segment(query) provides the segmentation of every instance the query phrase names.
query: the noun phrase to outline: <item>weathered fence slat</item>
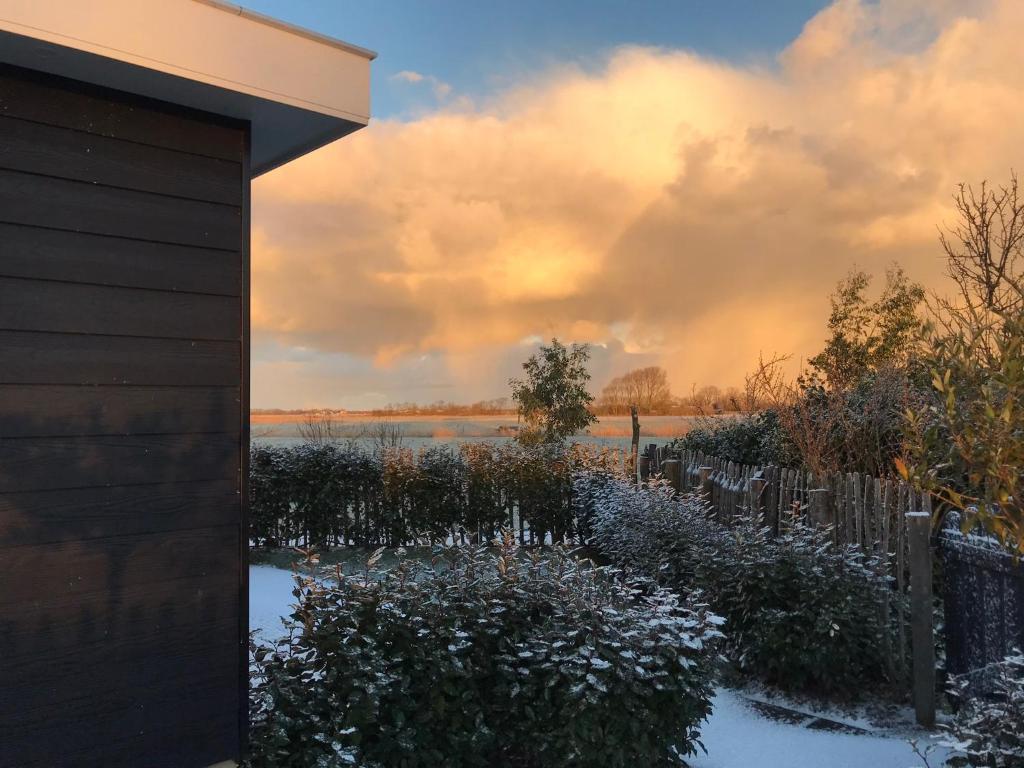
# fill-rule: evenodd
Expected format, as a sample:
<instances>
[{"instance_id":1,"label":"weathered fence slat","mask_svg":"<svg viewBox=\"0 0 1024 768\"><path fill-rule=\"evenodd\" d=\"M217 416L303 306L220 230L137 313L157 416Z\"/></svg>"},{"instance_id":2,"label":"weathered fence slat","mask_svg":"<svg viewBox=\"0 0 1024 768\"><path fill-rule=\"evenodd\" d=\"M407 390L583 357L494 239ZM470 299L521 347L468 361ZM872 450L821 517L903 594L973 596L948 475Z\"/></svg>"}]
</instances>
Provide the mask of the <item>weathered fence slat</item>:
<instances>
[{"instance_id":1,"label":"weathered fence slat","mask_svg":"<svg viewBox=\"0 0 1024 768\"><path fill-rule=\"evenodd\" d=\"M910 561L910 604L913 653L913 696L917 723L929 728L934 725L936 704L935 687L936 680L932 607L932 555L930 543L931 523L930 499L926 496L921 510L910 511L906 514Z\"/></svg>"}]
</instances>

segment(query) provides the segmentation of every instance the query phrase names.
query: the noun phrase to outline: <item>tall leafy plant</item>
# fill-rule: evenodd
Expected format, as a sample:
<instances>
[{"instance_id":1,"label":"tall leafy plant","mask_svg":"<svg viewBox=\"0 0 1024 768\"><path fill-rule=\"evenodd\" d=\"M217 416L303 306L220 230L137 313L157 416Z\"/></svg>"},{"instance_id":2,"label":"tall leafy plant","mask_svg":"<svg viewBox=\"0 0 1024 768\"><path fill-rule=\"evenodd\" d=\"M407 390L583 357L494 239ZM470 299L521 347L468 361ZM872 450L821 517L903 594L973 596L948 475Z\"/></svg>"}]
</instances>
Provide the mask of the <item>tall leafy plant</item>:
<instances>
[{"instance_id":1,"label":"tall leafy plant","mask_svg":"<svg viewBox=\"0 0 1024 768\"><path fill-rule=\"evenodd\" d=\"M525 426L517 437L524 443L559 443L595 422L596 418L589 408L594 398L587 389L590 376L587 366L589 355L589 346L574 344L567 348L556 339L552 339L550 345L540 347L539 354L532 355L523 365L526 378L509 380L512 396Z\"/></svg>"},{"instance_id":2,"label":"tall leafy plant","mask_svg":"<svg viewBox=\"0 0 1024 768\"><path fill-rule=\"evenodd\" d=\"M983 182L978 189L962 184L954 199L960 219L941 236L947 259L947 273L956 289L951 297L934 299L922 357L931 376L933 398L922 407L909 410L906 417L907 457L898 463L900 472L944 503L938 507L961 509L964 530L979 526L1019 555L1024 553L1024 404L1024 200L1020 195L1015 174L1007 185L996 188Z\"/></svg>"}]
</instances>

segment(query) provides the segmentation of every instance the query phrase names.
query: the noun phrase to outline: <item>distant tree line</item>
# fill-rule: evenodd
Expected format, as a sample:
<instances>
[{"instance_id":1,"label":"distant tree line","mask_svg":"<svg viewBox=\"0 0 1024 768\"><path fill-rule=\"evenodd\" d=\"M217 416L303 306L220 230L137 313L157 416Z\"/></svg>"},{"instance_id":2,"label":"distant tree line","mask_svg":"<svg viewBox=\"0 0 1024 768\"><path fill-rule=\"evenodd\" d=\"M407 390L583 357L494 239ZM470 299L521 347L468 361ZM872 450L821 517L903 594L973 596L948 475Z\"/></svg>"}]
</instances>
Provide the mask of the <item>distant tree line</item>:
<instances>
[{"instance_id":1,"label":"distant tree line","mask_svg":"<svg viewBox=\"0 0 1024 768\"><path fill-rule=\"evenodd\" d=\"M594 405L594 412L599 415L627 415L635 404L640 414L694 415L741 411L750 409L741 390L735 387L724 389L711 385L696 388L687 396L677 396L672 393L668 380L667 372L659 366L650 366L630 371L623 375L613 378L602 390Z\"/></svg>"},{"instance_id":2,"label":"distant tree line","mask_svg":"<svg viewBox=\"0 0 1024 768\"><path fill-rule=\"evenodd\" d=\"M469 415L507 415L516 413L516 409L509 397L500 397L491 399L481 400L468 404L462 404L441 400L428 404L419 404L412 402L404 402L388 404L383 409L373 409L370 413L377 416L396 416L439 415L446 416Z\"/></svg>"},{"instance_id":3,"label":"distant tree line","mask_svg":"<svg viewBox=\"0 0 1024 768\"><path fill-rule=\"evenodd\" d=\"M462 404L441 400L428 404L420 404L413 402L390 403L382 408L367 410L352 410L341 408L304 408L292 409L270 408L252 408L249 412L253 415L286 415L305 416L310 414L319 415L366 414L379 417L398 416L416 416L435 415L446 416L469 415L515 415L516 409L508 396L478 401L468 404Z\"/></svg>"},{"instance_id":4,"label":"distant tree line","mask_svg":"<svg viewBox=\"0 0 1024 768\"><path fill-rule=\"evenodd\" d=\"M756 410L761 406L757 403L749 403L746 393L736 387L722 388L712 385L694 388L689 395L679 396L672 393L665 370L655 365L628 372L611 380L587 406L594 415L629 415L631 405L636 405L642 415L705 415ZM249 412L254 415L288 415L302 417L312 414L318 417L352 414L364 414L382 418L404 416L459 416L492 415L513 416L517 414L517 407L510 397L500 397L463 404L441 400L427 404L408 402L391 403L381 408L364 411L353 411L345 409L309 408L302 409L254 408Z\"/></svg>"}]
</instances>

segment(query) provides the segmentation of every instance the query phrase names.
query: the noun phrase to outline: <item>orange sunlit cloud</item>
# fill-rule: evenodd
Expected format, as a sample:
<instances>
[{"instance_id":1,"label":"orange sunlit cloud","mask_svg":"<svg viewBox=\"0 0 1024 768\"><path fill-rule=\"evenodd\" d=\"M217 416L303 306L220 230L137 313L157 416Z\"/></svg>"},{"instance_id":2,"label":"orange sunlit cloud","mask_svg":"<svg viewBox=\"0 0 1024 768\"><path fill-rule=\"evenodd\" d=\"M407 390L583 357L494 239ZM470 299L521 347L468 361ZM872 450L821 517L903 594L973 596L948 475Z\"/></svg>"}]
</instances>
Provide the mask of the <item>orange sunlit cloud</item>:
<instances>
[{"instance_id":1,"label":"orange sunlit cloud","mask_svg":"<svg viewBox=\"0 0 1024 768\"><path fill-rule=\"evenodd\" d=\"M761 351L808 356L821 343L829 289L853 265L880 274L893 259L930 287L942 286L936 226L951 220L950 195L958 181L1003 180L1021 161L1024 109L1024 71L1019 66L1017 31L1024 28L1024 3L884 0L877 4L840 0L811 20L775 63L742 66L678 51L624 48L611 52L599 71L559 67L475 106L458 99L412 121L383 121L258 180L255 191L253 328L257 338L323 355L340 353L374 362L383 382L400 366L427 354L442 361L438 370L455 386L446 399L469 400L505 393L505 370L493 362L523 356L522 340L540 336L610 344L624 365L632 354L664 364L680 393L695 383L737 384ZM254 371L254 404L285 405L284 394L308 400L298 375L275 382L279 364ZM399 388L381 388L380 399L404 399Z\"/></svg>"}]
</instances>

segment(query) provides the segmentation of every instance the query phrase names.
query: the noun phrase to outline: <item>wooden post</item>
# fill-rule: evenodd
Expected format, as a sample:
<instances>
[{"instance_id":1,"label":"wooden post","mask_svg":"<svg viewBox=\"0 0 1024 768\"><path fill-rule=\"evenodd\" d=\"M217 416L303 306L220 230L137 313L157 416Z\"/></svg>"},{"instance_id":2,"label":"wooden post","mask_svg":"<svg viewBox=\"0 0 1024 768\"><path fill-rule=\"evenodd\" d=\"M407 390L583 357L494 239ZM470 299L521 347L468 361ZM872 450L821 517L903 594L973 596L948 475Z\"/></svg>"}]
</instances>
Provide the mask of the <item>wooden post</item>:
<instances>
[{"instance_id":1,"label":"wooden post","mask_svg":"<svg viewBox=\"0 0 1024 768\"><path fill-rule=\"evenodd\" d=\"M638 416L638 408L635 404L630 406L632 430L631 453L631 464L634 482L639 483L640 479L639 459L639 449L640 427Z\"/></svg>"},{"instance_id":2,"label":"wooden post","mask_svg":"<svg viewBox=\"0 0 1024 768\"><path fill-rule=\"evenodd\" d=\"M648 480L651 474L651 460L649 456L645 455L638 456L638 473L639 481L642 482Z\"/></svg>"},{"instance_id":3,"label":"wooden post","mask_svg":"<svg viewBox=\"0 0 1024 768\"><path fill-rule=\"evenodd\" d=\"M809 501L809 517L814 526L823 527L829 524L828 498L829 490L824 488L816 488L808 491Z\"/></svg>"},{"instance_id":4,"label":"wooden post","mask_svg":"<svg viewBox=\"0 0 1024 768\"><path fill-rule=\"evenodd\" d=\"M750 505L749 514L754 518L758 525L766 525L766 519L765 513L766 509L766 495L765 491L767 482L758 471L757 476L752 477L749 482L750 500Z\"/></svg>"},{"instance_id":5,"label":"wooden post","mask_svg":"<svg viewBox=\"0 0 1024 768\"><path fill-rule=\"evenodd\" d=\"M702 466L698 469L701 493L708 503L713 505L713 485L712 474L713 468L710 466Z\"/></svg>"},{"instance_id":6,"label":"wooden post","mask_svg":"<svg viewBox=\"0 0 1024 768\"><path fill-rule=\"evenodd\" d=\"M935 720L936 701L935 688L936 684L932 605L932 556L930 543L931 523L930 497L926 493L921 506L929 509L906 512L909 553L910 581L910 607L913 662L913 695L917 723L925 727L933 727Z\"/></svg>"},{"instance_id":7,"label":"wooden post","mask_svg":"<svg viewBox=\"0 0 1024 768\"><path fill-rule=\"evenodd\" d=\"M661 471L664 476L677 495L682 492L682 471L681 461L674 459L667 459L662 464Z\"/></svg>"}]
</instances>

